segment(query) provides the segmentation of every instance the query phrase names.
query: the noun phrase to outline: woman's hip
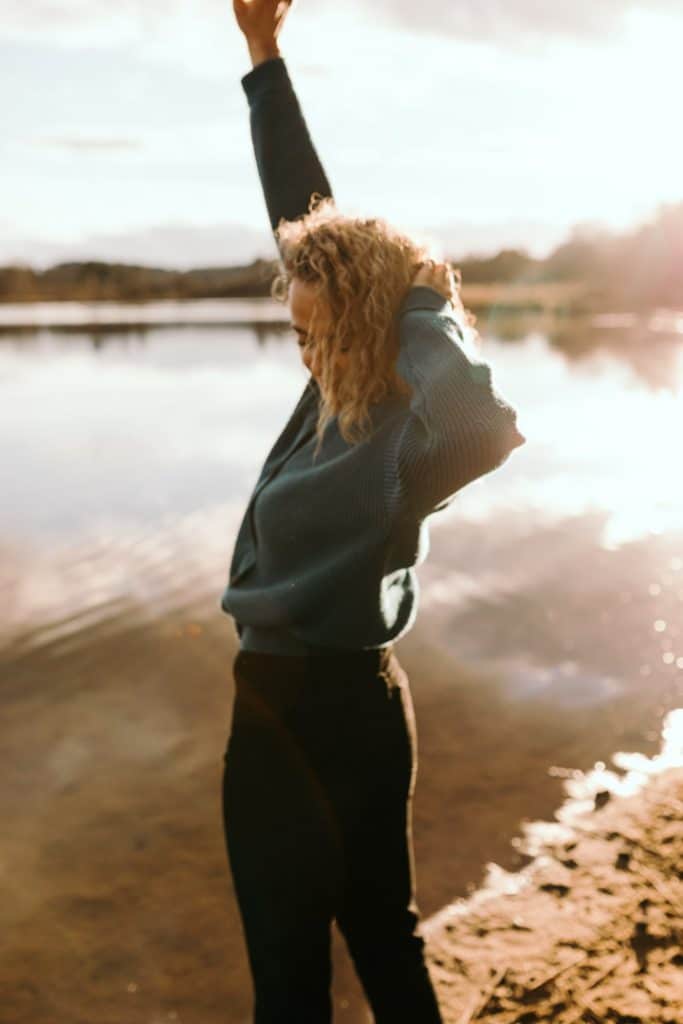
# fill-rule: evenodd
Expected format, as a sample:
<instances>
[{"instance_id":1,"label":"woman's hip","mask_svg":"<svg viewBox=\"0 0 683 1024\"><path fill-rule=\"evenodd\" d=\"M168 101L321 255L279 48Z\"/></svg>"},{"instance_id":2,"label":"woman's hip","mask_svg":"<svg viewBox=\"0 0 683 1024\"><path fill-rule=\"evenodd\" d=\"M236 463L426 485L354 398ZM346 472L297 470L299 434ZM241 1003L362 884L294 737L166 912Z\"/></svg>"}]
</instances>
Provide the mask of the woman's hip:
<instances>
[{"instance_id":1,"label":"woman's hip","mask_svg":"<svg viewBox=\"0 0 683 1024\"><path fill-rule=\"evenodd\" d=\"M239 648L233 663L233 675L236 696L248 698L257 694L260 702L268 702L274 709L308 701L324 704L325 700L348 707L372 700L375 693L390 693L395 686L408 686L407 679L391 644L385 647L320 654L283 654Z\"/></svg>"},{"instance_id":2,"label":"woman's hip","mask_svg":"<svg viewBox=\"0 0 683 1024\"><path fill-rule=\"evenodd\" d=\"M353 651L333 656L283 655L239 649L233 665L235 688L232 731L250 731L272 736L275 742L295 743L308 753L314 764L323 767L327 763L338 769L345 767L381 773L381 761L415 759L417 752L416 723L409 680L392 647Z\"/></svg>"}]
</instances>

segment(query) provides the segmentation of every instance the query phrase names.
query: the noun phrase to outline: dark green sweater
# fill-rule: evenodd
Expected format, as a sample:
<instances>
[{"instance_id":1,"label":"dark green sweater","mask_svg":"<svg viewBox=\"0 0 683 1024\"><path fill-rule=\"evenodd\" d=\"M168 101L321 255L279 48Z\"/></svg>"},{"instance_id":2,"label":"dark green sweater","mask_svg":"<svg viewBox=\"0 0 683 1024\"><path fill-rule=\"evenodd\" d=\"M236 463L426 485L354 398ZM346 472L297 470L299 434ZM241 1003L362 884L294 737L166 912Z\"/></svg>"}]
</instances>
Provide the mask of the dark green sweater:
<instances>
[{"instance_id":1,"label":"dark green sweater","mask_svg":"<svg viewBox=\"0 0 683 1024\"><path fill-rule=\"evenodd\" d=\"M419 589L414 567L426 558L429 547L427 516L448 504L463 486L502 465L512 450L527 441L516 427L516 412L493 387L489 365L466 354L453 305L431 287L410 287L396 312L399 324L398 372L412 387L412 397L393 396L371 407L373 434L361 444L350 445L341 437L335 417L328 426L319 456L312 462L320 394L316 381L310 376L283 430L265 460L238 531L227 585L221 598L221 609L234 617L242 648L290 654L378 647L394 642L412 628L417 612ZM278 56L258 65L241 79L250 105L251 130L257 166L273 231L282 217L292 220L306 212L311 194L333 195L313 145L283 59Z\"/></svg>"}]
</instances>

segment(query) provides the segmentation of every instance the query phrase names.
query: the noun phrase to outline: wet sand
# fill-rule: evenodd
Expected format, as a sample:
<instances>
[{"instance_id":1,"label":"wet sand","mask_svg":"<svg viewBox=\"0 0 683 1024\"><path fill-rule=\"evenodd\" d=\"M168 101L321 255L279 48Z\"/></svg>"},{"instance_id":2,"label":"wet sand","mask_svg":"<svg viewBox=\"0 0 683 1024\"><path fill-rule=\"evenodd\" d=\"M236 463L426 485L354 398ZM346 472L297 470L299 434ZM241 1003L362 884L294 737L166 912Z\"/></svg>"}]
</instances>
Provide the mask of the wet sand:
<instances>
[{"instance_id":1,"label":"wet sand","mask_svg":"<svg viewBox=\"0 0 683 1024\"><path fill-rule=\"evenodd\" d=\"M189 1024L240 1024L249 1020L252 996L239 919L224 852L220 800L224 748L229 731L233 689L232 664L237 640L231 620L205 601L150 623L142 609L53 638L32 649L28 638L5 647L0 657L4 726L0 740L4 816L3 873L6 882L0 978L6 1024L108 1024L179 1021ZM523 819L549 818L563 796L561 776L548 772L548 762L586 769L618 747L656 752L658 723L653 692L634 694L609 706L609 724L591 708L558 716L551 700L510 701L499 678L465 667L418 626L395 649L411 681L418 726L420 760L413 815L419 905L425 920L481 883L487 862L515 871L529 862L529 855L510 844ZM359 1024L369 1017L341 935L333 928L335 1018Z\"/></svg>"}]
</instances>

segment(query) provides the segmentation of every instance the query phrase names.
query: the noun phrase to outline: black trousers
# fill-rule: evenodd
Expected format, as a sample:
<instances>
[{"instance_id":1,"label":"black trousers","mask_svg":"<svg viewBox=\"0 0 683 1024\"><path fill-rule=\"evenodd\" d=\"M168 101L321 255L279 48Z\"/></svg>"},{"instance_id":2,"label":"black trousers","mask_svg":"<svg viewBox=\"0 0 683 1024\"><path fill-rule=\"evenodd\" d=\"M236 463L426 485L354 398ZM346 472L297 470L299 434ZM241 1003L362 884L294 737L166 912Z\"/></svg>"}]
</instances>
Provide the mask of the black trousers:
<instances>
[{"instance_id":1,"label":"black trousers","mask_svg":"<svg viewBox=\"0 0 683 1024\"><path fill-rule=\"evenodd\" d=\"M408 678L391 648L295 656L239 650L234 663L235 693L231 729L224 757L223 816L227 852L242 921L254 988L254 1024L328 1024L332 1019L331 980L331 923L336 918L377 1024L441 1024L442 1019L425 961L416 900L411 808L417 770L417 735Z\"/></svg>"}]
</instances>

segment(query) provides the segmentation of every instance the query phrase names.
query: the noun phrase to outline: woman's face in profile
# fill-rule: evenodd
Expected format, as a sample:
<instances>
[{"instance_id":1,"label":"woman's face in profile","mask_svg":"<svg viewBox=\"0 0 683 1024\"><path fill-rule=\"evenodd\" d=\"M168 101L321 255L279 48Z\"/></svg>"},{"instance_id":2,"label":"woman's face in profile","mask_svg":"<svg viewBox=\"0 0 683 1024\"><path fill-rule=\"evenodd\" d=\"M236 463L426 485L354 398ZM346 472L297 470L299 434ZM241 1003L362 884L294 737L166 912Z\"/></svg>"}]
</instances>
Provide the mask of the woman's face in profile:
<instances>
[{"instance_id":1,"label":"woman's face in profile","mask_svg":"<svg viewBox=\"0 0 683 1024\"><path fill-rule=\"evenodd\" d=\"M309 336L309 327L317 290L314 286L295 277L290 282L289 301L292 327L297 335L303 363L315 379L321 372L321 356L327 328L330 323L331 314L328 306L324 305L320 314L322 320L317 329L318 333L316 337ZM337 356L337 367L344 371L349 359L343 352Z\"/></svg>"}]
</instances>

